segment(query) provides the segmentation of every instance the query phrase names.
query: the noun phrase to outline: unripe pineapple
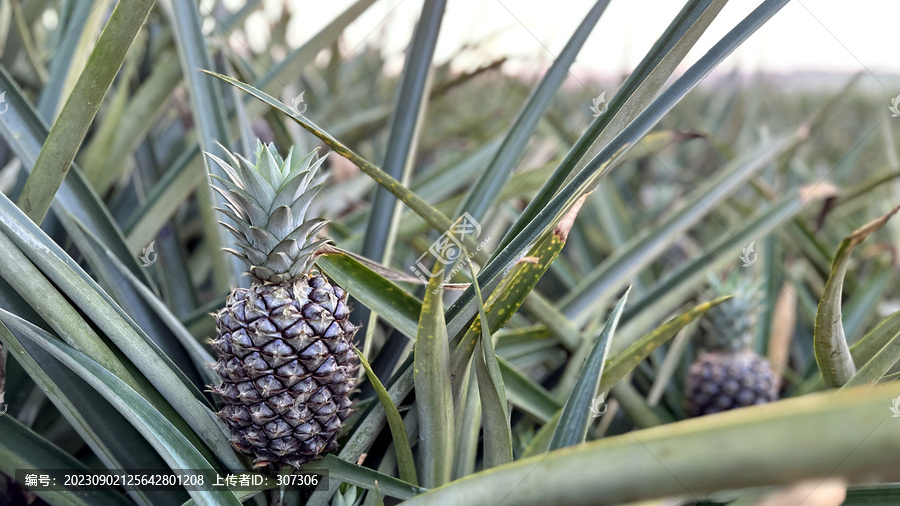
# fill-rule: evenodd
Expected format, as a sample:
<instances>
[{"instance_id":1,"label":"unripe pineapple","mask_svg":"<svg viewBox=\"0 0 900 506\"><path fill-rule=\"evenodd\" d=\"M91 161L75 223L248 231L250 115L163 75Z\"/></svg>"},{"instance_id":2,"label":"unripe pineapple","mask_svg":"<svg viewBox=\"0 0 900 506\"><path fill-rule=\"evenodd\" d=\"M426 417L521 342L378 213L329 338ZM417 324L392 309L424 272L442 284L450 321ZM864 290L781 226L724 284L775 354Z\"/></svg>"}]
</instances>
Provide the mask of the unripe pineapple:
<instances>
[{"instance_id":1,"label":"unripe pineapple","mask_svg":"<svg viewBox=\"0 0 900 506\"><path fill-rule=\"evenodd\" d=\"M253 164L239 155L232 156L232 164L208 154L226 173L231 181L216 177L215 189L225 197L227 209L220 209L237 227L224 224L238 239L238 251L228 250L247 264L252 286L232 290L225 307L215 314L218 336L212 343L220 358L214 367L222 381L212 389L222 397L226 406L217 414L230 427L233 447L254 457L254 465L299 466L337 447L336 437L351 410L349 395L354 387L358 361L351 344L357 329L348 319L347 293L311 268L316 252L328 240L315 238L327 220L306 218L306 211L321 185L315 183L315 175L323 160L312 154L295 158L291 152L283 160L272 145L258 143Z\"/></svg>"},{"instance_id":2,"label":"unripe pineapple","mask_svg":"<svg viewBox=\"0 0 900 506\"><path fill-rule=\"evenodd\" d=\"M703 328L703 347L706 351L701 353L691 367L688 375L686 394L691 415L699 416L756 404L766 403L777 399L776 378L768 362L749 348L752 338L752 329L756 318L754 292L748 282L733 276L716 287L717 295L733 294L734 297L713 308L707 313Z\"/></svg>"}]
</instances>

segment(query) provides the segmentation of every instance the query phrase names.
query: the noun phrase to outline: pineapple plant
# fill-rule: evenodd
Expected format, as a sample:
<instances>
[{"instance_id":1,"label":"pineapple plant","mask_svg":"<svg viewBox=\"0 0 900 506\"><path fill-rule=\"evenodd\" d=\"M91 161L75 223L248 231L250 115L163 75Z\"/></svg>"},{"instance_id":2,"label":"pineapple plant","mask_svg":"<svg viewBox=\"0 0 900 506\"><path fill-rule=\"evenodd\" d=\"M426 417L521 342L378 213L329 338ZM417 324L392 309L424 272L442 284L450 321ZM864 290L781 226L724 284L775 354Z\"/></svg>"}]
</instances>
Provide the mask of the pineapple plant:
<instances>
[{"instance_id":1,"label":"pineapple plant","mask_svg":"<svg viewBox=\"0 0 900 506\"><path fill-rule=\"evenodd\" d=\"M614 93L607 82L573 83L571 69L608 2L597 1L537 83L490 65L462 74L472 58L433 60L445 2L426 2L403 57L377 46L378 32L348 53L342 32L376 2L359 0L317 33L287 29L288 16L280 16L265 52L239 50L245 17L262 7L253 1L224 17L195 1L133 2L80 2L24 2L0 12L4 49L0 64L0 340L8 355L9 410L0 416L0 504L285 504L609 504L693 501L759 503L758 496L808 480L867 486L846 491L847 503L897 504L898 438L888 425L900 391L896 376L898 311L876 326L874 299L896 300L895 265L883 258L895 236L858 255L844 284L850 251L873 227L850 233L864 216L880 215L891 179L870 167L891 167L896 132L869 146L859 141L881 117L854 113L885 108L868 94L775 92L739 72L711 87L699 83L787 2L766 0L700 55L692 49L716 18L725 1L689 0ZM679 314L706 276L734 268L741 247L762 236L770 240L765 266L785 265L782 295L804 295L802 308L776 303L771 283L760 324L778 329L757 344L785 351L785 401L689 421L684 395L670 387L686 347L670 339L711 310L696 385L726 393L729 407L758 400L767 365L747 349L754 305L717 297ZM282 467L282 478L302 464L301 473L329 472L327 483L255 490L209 488L106 490L53 490L27 484L20 470L202 470L210 476L259 477ZM321 160L264 146L227 156L253 130L280 146L326 144L333 152L330 183L316 196L324 210L311 211ZM429 290L405 273L413 263L440 264L438 252L456 238L471 256L448 276L434 275ZM356 386L346 292L350 288L370 332L361 351L367 387L348 401ZM831 199L811 168L835 166L866 162L828 175L848 193ZM222 209L238 245L221 243L212 204ZM210 200L200 153L211 151L218 192ZM491 233L461 234L457 219L465 212ZM603 88L610 102L596 118L586 113ZM815 322L801 317L825 285ZM138 254L155 241L159 262L140 262ZM685 127L715 134L683 145ZM308 114L291 107L300 91L310 103ZM843 117L863 120L845 125L825 112L834 105ZM403 59L402 75L384 69L387 59ZM341 453L304 465L335 447L340 432ZM830 274L823 260L841 238ZM805 501L820 505L824 482ZM331 250L320 240L327 214ZM639 283L613 307L612 295ZM310 37L297 48L284 35ZM247 263L228 261L222 245Z\"/></svg>"},{"instance_id":2,"label":"pineapple plant","mask_svg":"<svg viewBox=\"0 0 900 506\"><path fill-rule=\"evenodd\" d=\"M713 308L707 313L702 328L702 351L690 368L687 379L686 394L690 413L695 417L757 404L763 404L777 399L777 381L768 361L758 355L750 348L756 316L757 303L754 289L748 279L733 275L714 288L718 295L735 294L732 298Z\"/></svg>"},{"instance_id":3,"label":"pineapple plant","mask_svg":"<svg viewBox=\"0 0 900 506\"><path fill-rule=\"evenodd\" d=\"M230 442L236 449L253 456L256 468L268 465L297 467L337 447L336 438L352 408L349 396L354 387L358 361L351 344L357 328L349 321L348 293L311 268L317 251L327 240L316 237L328 221L318 218L307 218L307 210L321 186L315 176L324 159L312 154L296 158L291 150L283 160L273 144L265 145L258 141L254 162L235 154L229 163L213 155L207 155L227 173L229 180L213 175L215 189L225 196L227 209L218 209L235 224L222 224L237 237L239 250L228 250L247 264L251 287L232 289L225 307L214 314L218 335L212 343L220 359L213 365L222 382L212 388L226 403L218 414L231 430Z\"/></svg>"}]
</instances>

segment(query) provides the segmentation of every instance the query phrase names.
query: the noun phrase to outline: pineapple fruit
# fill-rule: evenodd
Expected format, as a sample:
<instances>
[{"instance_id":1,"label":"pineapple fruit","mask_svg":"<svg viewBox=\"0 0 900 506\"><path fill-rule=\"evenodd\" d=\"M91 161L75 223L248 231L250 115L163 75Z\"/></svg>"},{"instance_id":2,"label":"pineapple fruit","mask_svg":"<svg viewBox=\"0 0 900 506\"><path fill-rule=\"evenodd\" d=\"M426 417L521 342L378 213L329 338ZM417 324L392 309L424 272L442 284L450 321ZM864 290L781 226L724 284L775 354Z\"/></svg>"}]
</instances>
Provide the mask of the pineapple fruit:
<instances>
[{"instance_id":1,"label":"pineapple fruit","mask_svg":"<svg viewBox=\"0 0 900 506\"><path fill-rule=\"evenodd\" d=\"M222 382L212 388L226 403L218 415L230 428L233 447L254 457L254 466L297 467L337 447L336 437L351 410L350 392L354 389L358 360L351 344L357 328L349 320L348 293L311 268L317 251L328 239L316 239L326 220L306 217L308 207L322 185L316 183L316 173L323 160L313 153L301 158L289 153L283 160L273 146L258 143L254 162L233 154L230 164L212 155L207 155L224 170L230 180L214 176L213 188L225 197L227 209L218 209L236 225L222 224L238 238L236 250L227 250L246 263L253 284L248 288L235 288L228 297L226 306L215 314L218 336L212 343L219 357L214 367Z\"/></svg>"},{"instance_id":2,"label":"pineapple fruit","mask_svg":"<svg viewBox=\"0 0 900 506\"><path fill-rule=\"evenodd\" d=\"M768 362L750 349L756 314L754 292L747 281L733 276L716 287L717 295L734 294L732 298L710 310L704 323L702 345L704 349L690 368L687 380L686 395L691 416L700 416L756 404L771 402L777 399L777 385L776 378Z\"/></svg>"}]
</instances>

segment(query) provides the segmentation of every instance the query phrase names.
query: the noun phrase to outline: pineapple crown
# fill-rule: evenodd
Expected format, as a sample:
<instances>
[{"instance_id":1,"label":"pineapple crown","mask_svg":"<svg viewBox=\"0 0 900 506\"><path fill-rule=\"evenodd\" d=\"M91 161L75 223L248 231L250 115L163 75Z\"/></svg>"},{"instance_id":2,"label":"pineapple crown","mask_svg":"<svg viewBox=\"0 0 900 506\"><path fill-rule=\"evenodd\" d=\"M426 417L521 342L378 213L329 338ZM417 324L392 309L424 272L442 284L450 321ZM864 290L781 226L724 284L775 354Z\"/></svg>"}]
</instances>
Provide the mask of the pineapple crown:
<instances>
[{"instance_id":1,"label":"pineapple crown","mask_svg":"<svg viewBox=\"0 0 900 506\"><path fill-rule=\"evenodd\" d=\"M226 199L225 209L216 208L233 222L234 226L220 221L238 239L237 250L225 249L247 263L249 275L259 281L278 283L299 277L307 273L318 250L328 239L315 240L318 233L328 222L320 218L306 219L307 210L323 183L315 176L325 157L317 157L315 150L302 157L293 155L293 148L283 160L272 143L266 146L258 140L253 163L238 154L229 154L231 164L209 153L205 154L223 169L229 179L210 174L215 182L211 187Z\"/></svg>"},{"instance_id":2,"label":"pineapple crown","mask_svg":"<svg viewBox=\"0 0 900 506\"><path fill-rule=\"evenodd\" d=\"M750 278L733 274L720 282L712 277L709 282L714 286L715 296L733 295L733 297L709 310L703 323L703 334L702 345L709 351L738 351L749 348L753 337L752 330L757 314L757 288Z\"/></svg>"}]
</instances>

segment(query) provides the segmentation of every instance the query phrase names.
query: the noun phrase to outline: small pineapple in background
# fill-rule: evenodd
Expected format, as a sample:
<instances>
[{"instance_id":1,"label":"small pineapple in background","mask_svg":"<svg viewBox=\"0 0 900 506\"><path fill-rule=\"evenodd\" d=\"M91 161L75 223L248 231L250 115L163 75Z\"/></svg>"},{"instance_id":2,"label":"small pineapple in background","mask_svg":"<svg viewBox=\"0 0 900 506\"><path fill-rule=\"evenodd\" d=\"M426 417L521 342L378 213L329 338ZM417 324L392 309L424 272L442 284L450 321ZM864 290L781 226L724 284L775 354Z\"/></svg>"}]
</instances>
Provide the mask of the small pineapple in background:
<instances>
[{"instance_id":1,"label":"small pineapple in background","mask_svg":"<svg viewBox=\"0 0 900 506\"><path fill-rule=\"evenodd\" d=\"M231 181L213 176L218 184L212 186L225 197L227 209L220 209L236 226L225 225L238 239L238 251L228 250L246 263L253 284L248 288L234 288L224 308L215 313L218 336L212 343L220 358L214 367L222 381L212 389L222 397L226 405L218 414L230 427L233 447L254 457L254 465L299 466L337 447L336 437L351 410L350 392L354 389L358 359L351 347L356 328L348 319L347 293L312 268L316 253L328 239L316 239L326 220L306 218L306 212L321 185L315 183L316 173L323 160L311 153L305 157L280 157L273 145L258 143L253 163L236 154L229 163L208 154L226 173Z\"/></svg>"},{"instance_id":2,"label":"small pineapple in background","mask_svg":"<svg viewBox=\"0 0 900 506\"><path fill-rule=\"evenodd\" d=\"M756 404L763 404L777 399L777 388L776 377L767 361L750 349L753 327L755 323L757 306L755 292L749 281L738 276L734 275L716 287L717 296L734 295L734 297L708 311L702 327L702 345L704 349L692 365L688 374L686 395L691 416L699 416Z\"/></svg>"}]
</instances>

